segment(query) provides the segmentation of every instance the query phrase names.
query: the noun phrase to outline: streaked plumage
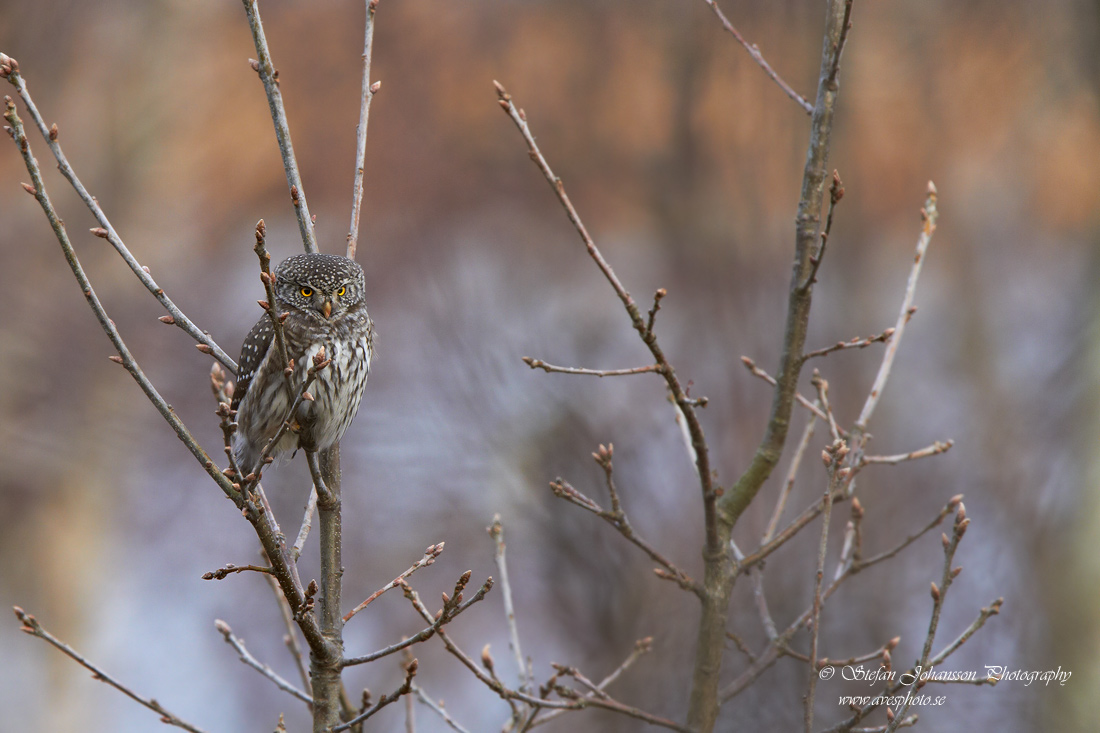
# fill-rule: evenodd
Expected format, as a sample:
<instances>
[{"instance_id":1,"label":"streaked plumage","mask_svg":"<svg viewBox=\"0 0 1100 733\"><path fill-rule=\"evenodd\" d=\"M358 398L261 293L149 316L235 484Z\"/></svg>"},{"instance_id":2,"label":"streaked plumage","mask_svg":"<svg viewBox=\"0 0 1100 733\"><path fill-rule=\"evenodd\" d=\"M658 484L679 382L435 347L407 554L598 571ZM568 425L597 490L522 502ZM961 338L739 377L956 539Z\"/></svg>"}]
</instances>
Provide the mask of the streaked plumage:
<instances>
[{"instance_id":1,"label":"streaked plumage","mask_svg":"<svg viewBox=\"0 0 1100 733\"><path fill-rule=\"evenodd\" d=\"M246 475L256 469L265 444L273 437L305 379L313 357L322 346L331 364L319 372L309 390L315 400L302 402L295 417L301 429L285 433L271 455L303 447L309 450L324 450L340 440L358 410L369 372L373 346L373 325L364 302L365 281L361 267L349 258L323 254L302 254L285 259L275 271L276 311L290 313L283 325L288 354L296 366L288 379L276 347L273 327L266 313L253 327L243 343L237 379L231 407L237 411L238 429L234 437L234 454L238 466ZM326 302L331 315L325 316Z\"/></svg>"}]
</instances>

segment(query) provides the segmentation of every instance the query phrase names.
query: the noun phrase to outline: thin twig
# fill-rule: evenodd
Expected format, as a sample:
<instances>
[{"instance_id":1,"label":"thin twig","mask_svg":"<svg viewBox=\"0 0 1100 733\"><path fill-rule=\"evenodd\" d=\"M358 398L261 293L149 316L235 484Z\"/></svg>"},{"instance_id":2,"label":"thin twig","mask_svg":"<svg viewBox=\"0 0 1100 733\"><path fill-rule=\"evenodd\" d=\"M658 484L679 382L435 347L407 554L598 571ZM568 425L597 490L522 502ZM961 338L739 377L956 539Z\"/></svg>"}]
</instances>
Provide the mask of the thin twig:
<instances>
[{"instance_id":1,"label":"thin twig","mask_svg":"<svg viewBox=\"0 0 1100 733\"><path fill-rule=\"evenodd\" d=\"M88 303L104 331L115 347L119 361L128 371L149 399L210 476L231 499L243 507L241 493L216 467L203 448L198 444L179 418L144 374L135 360L95 292L80 263L63 224L58 216L46 191L37 162L31 152L22 123L16 112L14 102L7 96L5 117L13 129L13 137L22 154L32 181L32 193L46 214L71 269Z\"/></svg>"},{"instance_id":2,"label":"thin twig","mask_svg":"<svg viewBox=\"0 0 1100 733\"><path fill-rule=\"evenodd\" d=\"M785 544L797 533L821 514L824 509L824 502L821 498L807 507L794 519L790 522L770 540L761 544L757 549L747 555L738 562L737 572L746 572L755 565L761 562L773 552ZM831 501L835 503L843 500L849 497L842 495L833 495Z\"/></svg>"},{"instance_id":3,"label":"thin twig","mask_svg":"<svg viewBox=\"0 0 1100 733\"><path fill-rule=\"evenodd\" d=\"M708 555L722 557L727 551L718 534L717 500L705 436L696 412L697 402L689 398L637 305L602 255L583 223L567 194L562 180L556 176L540 150L530 129L524 112L515 106L511 96L500 83L494 81L500 105L516 126L526 143L532 160L540 170L554 191L565 211L581 238L590 256L601 271L621 301L631 321L632 325L649 349L672 395L672 399L683 415L691 440L695 463L703 495L706 548Z\"/></svg>"},{"instance_id":4,"label":"thin twig","mask_svg":"<svg viewBox=\"0 0 1100 733\"><path fill-rule=\"evenodd\" d=\"M22 608L16 606L12 609L22 624L21 631L46 641L84 667L92 672L93 678L108 684L145 707L159 714L161 722L195 733L204 733L201 729L185 721L170 713L154 699L141 696L100 669L68 645L47 631L34 616L25 612Z\"/></svg>"},{"instance_id":5,"label":"thin twig","mask_svg":"<svg viewBox=\"0 0 1100 733\"><path fill-rule=\"evenodd\" d=\"M834 580L840 578L856 562L862 562L862 523L865 512L857 496L852 495L851 500L850 519L846 525L843 545L834 575Z\"/></svg>"},{"instance_id":6,"label":"thin twig","mask_svg":"<svg viewBox=\"0 0 1100 733\"><path fill-rule=\"evenodd\" d=\"M841 431L836 422L828 397L828 382L820 376L820 374L816 368L813 372L812 383L818 394L818 400L827 417L831 435L834 441L841 440Z\"/></svg>"},{"instance_id":7,"label":"thin twig","mask_svg":"<svg viewBox=\"0 0 1100 733\"><path fill-rule=\"evenodd\" d=\"M891 370L906 327L915 310L912 305L917 282L935 229L938 216L936 186L929 180L925 204L921 211L923 225L916 248L916 252L893 335L887 344L883 360L856 424L856 429L864 432L880 399Z\"/></svg>"},{"instance_id":8,"label":"thin twig","mask_svg":"<svg viewBox=\"0 0 1100 733\"><path fill-rule=\"evenodd\" d=\"M882 456L876 455L863 457L862 461L864 465L873 463L894 465L906 461L941 454L946 452L952 448L954 444L954 440L948 440L945 442L936 441L933 445L905 454Z\"/></svg>"},{"instance_id":9,"label":"thin twig","mask_svg":"<svg viewBox=\"0 0 1100 733\"><path fill-rule=\"evenodd\" d=\"M587 510L602 518L612 526L630 542L641 549L655 562L660 565L663 572L657 572L658 577L676 582L681 587L698 595L703 591L695 581L637 534L624 513L606 510L560 477L549 484L556 496Z\"/></svg>"},{"instance_id":10,"label":"thin twig","mask_svg":"<svg viewBox=\"0 0 1100 733\"><path fill-rule=\"evenodd\" d=\"M941 524L944 518L956 510L964 496L960 494L953 497L937 515L930 522L917 532L909 536L895 547L864 560L853 560L850 572L855 573L894 557L922 536Z\"/></svg>"},{"instance_id":11,"label":"thin twig","mask_svg":"<svg viewBox=\"0 0 1100 733\"><path fill-rule=\"evenodd\" d=\"M981 608L977 619L954 640L941 651L929 660L929 664L934 665L940 664L972 637L978 630L982 628L988 619L993 616L999 614L1004 602L1003 598L998 598L988 606Z\"/></svg>"},{"instance_id":12,"label":"thin twig","mask_svg":"<svg viewBox=\"0 0 1100 733\"><path fill-rule=\"evenodd\" d=\"M840 660L825 658L820 659L817 666L819 670L828 667L842 667L865 663L877 659L881 659L890 652L892 652L900 642L901 636L894 637L881 647L874 651L863 655L851 657L845 660Z\"/></svg>"},{"instance_id":13,"label":"thin twig","mask_svg":"<svg viewBox=\"0 0 1100 733\"><path fill-rule=\"evenodd\" d=\"M767 602L763 581L764 577L761 567L757 565L750 570L750 576L753 582L753 592L755 605L768 639L775 640L778 636L778 631ZM751 652L744 650L751 662L755 661Z\"/></svg>"},{"instance_id":14,"label":"thin twig","mask_svg":"<svg viewBox=\"0 0 1100 733\"><path fill-rule=\"evenodd\" d=\"M882 333L864 338L854 337L848 341L841 341L836 343L831 346L808 352L803 356L806 359L821 357L837 351L855 348L861 349L875 343L886 343L895 332L894 328L886 328Z\"/></svg>"},{"instance_id":15,"label":"thin twig","mask_svg":"<svg viewBox=\"0 0 1100 733\"><path fill-rule=\"evenodd\" d=\"M817 252L810 259L812 269L801 289L806 292L816 283L817 275L823 260L834 217L835 207L842 198L845 192L838 173L834 168L830 190L830 203L827 216L826 223L819 236L820 242Z\"/></svg>"},{"instance_id":16,"label":"thin twig","mask_svg":"<svg viewBox=\"0 0 1100 733\"><path fill-rule=\"evenodd\" d=\"M741 360L744 366L755 376L765 381L774 387L778 384L774 378L756 364L754 360L746 356L742 356ZM799 393L795 392L795 399L804 407L820 419L827 421L828 419L826 415L821 409L818 403L810 401Z\"/></svg>"},{"instance_id":17,"label":"thin twig","mask_svg":"<svg viewBox=\"0 0 1100 733\"><path fill-rule=\"evenodd\" d=\"M275 433L266 443L254 468L246 469L253 471L244 477L249 491L255 488L261 479L263 466L269 464L275 448L287 431L291 430L296 423L298 410L303 401L310 401L314 398L308 391L318 372L325 368L331 363L331 359L326 358L323 346L313 357L313 363L307 371L305 377L283 419ZM324 497L325 493L319 491L319 496ZM307 457L311 454L307 450ZM287 369L293 368L288 365Z\"/></svg>"},{"instance_id":18,"label":"thin twig","mask_svg":"<svg viewBox=\"0 0 1100 733\"><path fill-rule=\"evenodd\" d=\"M46 215L71 269L94 314L118 353L113 359L125 367L151 402L211 478L253 526L268 557L281 588L293 606L305 603L304 590L296 569L280 541L273 515L268 511L260 511L251 498L219 470L183 423L141 370L94 291L78 259L63 225L46 192L37 162L32 154L20 119L10 98L6 98L5 116L12 128L12 136L20 150L33 183L30 188ZM326 650L331 643L322 636L315 617L310 614L299 614L296 620L313 650Z\"/></svg>"},{"instance_id":19,"label":"thin twig","mask_svg":"<svg viewBox=\"0 0 1100 733\"><path fill-rule=\"evenodd\" d=\"M659 311L661 307L661 301L667 294L666 288L659 288L655 292L653 305L648 313L648 317L646 326L645 335L653 334L656 315Z\"/></svg>"},{"instance_id":20,"label":"thin twig","mask_svg":"<svg viewBox=\"0 0 1100 733\"><path fill-rule=\"evenodd\" d=\"M307 667L304 661L304 656L295 632L293 612L290 607L285 596L281 592L278 584L270 574L267 578L274 595L286 628L286 634L284 634L284 643L290 653L300 677L303 687L307 694L312 694L311 683Z\"/></svg>"},{"instance_id":21,"label":"thin twig","mask_svg":"<svg viewBox=\"0 0 1100 733\"><path fill-rule=\"evenodd\" d=\"M441 542L427 547L422 557L398 576L388 583L374 592L361 603L342 617L345 623L365 608L377 598L389 590L400 585L403 580L409 577L418 569L433 564L444 549L445 543Z\"/></svg>"},{"instance_id":22,"label":"thin twig","mask_svg":"<svg viewBox=\"0 0 1100 733\"><path fill-rule=\"evenodd\" d=\"M721 702L725 703L746 689L781 656L790 654L787 644L794 634L809 623L813 612L812 604L782 632L768 642L766 647L752 664L725 688L721 691ZM823 591L822 598L827 600L847 580L860 571L894 556L939 523L943 517L956 509L962 499L961 495L952 498L943 512L926 527L891 550L856 564L852 564ZM754 566L760 560L759 550L753 555L747 556L742 562L741 568ZM842 485L833 494L833 502L842 501L846 496ZM830 730L847 730L864 716L858 716L849 720L846 728L839 727ZM816 509L811 516L816 516L823 509L823 501L818 501L811 509ZM968 633L975 632L980 625Z\"/></svg>"},{"instance_id":23,"label":"thin twig","mask_svg":"<svg viewBox=\"0 0 1100 733\"><path fill-rule=\"evenodd\" d=\"M952 583L961 571L961 567L952 567L954 556L970 522L966 515L965 505L959 501L956 511L956 516L951 537L943 535L944 565L940 584L931 583L931 594L933 601L933 608L921 656L918 665L920 669L926 670L932 655L932 649L945 597ZM904 716L912 702L908 697L896 713L896 717L888 727L887 733L896 729L898 720Z\"/></svg>"},{"instance_id":24,"label":"thin twig","mask_svg":"<svg viewBox=\"0 0 1100 733\"><path fill-rule=\"evenodd\" d=\"M814 589L812 611L809 623L811 635L809 659L809 673L808 690L805 700L804 720L806 733L813 733L813 720L816 686L818 678L818 669L817 665L820 631L820 622L823 602L822 589L827 552L833 495L837 493L847 477L850 473L850 469L841 467L849 447L838 437L834 442L823 454L831 478L822 499L824 504L821 537L819 544L816 570L814 578ZM819 389L824 405L824 389Z\"/></svg>"},{"instance_id":25,"label":"thin twig","mask_svg":"<svg viewBox=\"0 0 1100 733\"><path fill-rule=\"evenodd\" d=\"M578 710L587 707L598 707L620 713L659 726L685 733L692 733L691 729L685 727L677 723L609 699L581 697L575 700L563 701L540 699L525 693L508 688L488 674L465 652L455 644L445 630L441 629L436 633L447 649L483 683L505 700L519 701L535 707ZM432 621L432 615L415 592L409 589L405 592L415 608L425 620Z\"/></svg>"},{"instance_id":26,"label":"thin twig","mask_svg":"<svg viewBox=\"0 0 1100 733\"><path fill-rule=\"evenodd\" d=\"M261 281L264 285L267 299L259 304L264 308L272 326L277 353L281 356L281 365L284 370L291 367L284 333L283 322L286 316L277 312L276 307L275 278L270 269L271 258L265 247L266 226L263 219L260 219L255 228L255 235L256 243L253 250L258 256L261 271L260 276Z\"/></svg>"},{"instance_id":27,"label":"thin twig","mask_svg":"<svg viewBox=\"0 0 1100 733\"><path fill-rule=\"evenodd\" d=\"M338 501L337 497L328 487L323 477L319 463L319 457L316 451L306 451L307 462L318 498L318 504L323 507L332 505Z\"/></svg>"},{"instance_id":28,"label":"thin twig","mask_svg":"<svg viewBox=\"0 0 1100 733\"><path fill-rule=\"evenodd\" d=\"M312 697L298 689L279 675L267 665L260 662L247 650L242 640L237 637L227 623L219 619L215 621L215 626L226 642L236 650L242 662L251 667L275 684L278 688L311 706L313 702Z\"/></svg>"},{"instance_id":29,"label":"thin twig","mask_svg":"<svg viewBox=\"0 0 1100 733\"><path fill-rule=\"evenodd\" d=\"M998 614L1003 604L1003 598L998 598L987 607L982 608L977 619L956 639L943 650L929 660L929 665L938 666L967 641L993 616ZM829 729L823 733L846 733L861 730L852 727L880 706L880 704L870 703L856 711L854 715ZM916 666L909 668L906 673L897 676L898 681L877 697L883 698L891 696L906 685L900 680L908 675L916 674ZM886 731L887 725L882 727L867 730ZM896 727L905 727L904 721Z\"/></svg>"},{"instance_id":30,"label":"thin twig","mask_svg":"<svg viewBox=\"0 0 1100 733\"><path fill-rule=\"evenodd\" d=\"M57 161L59 169L101 226L91 230L97 236L107 239L145 287L165 309L169 315L161 318L163 322L176 325L209 350L210 354L235 374L237 368L236 363L208 334L197 327L173 302L151 276L148 268L143 267L124 244L95 198L85 188L65 156L59 143L56 127L50 128L38 110L16 65L15 70L5 75L16 89L36 125ZM3 57L11 61L10 57Z\"/></svg>"},{"instance_id":31,"label":"thin twig","mask_svg":"<svg viewBox=\"0 0 1100 733\"><path fill-rule=\"evenodd\" d=\"M814 106L790 87L772 68L764 58L756 44L749 44L729 21L717 4L716 0L703 0L709 5L724 27L750 55L754 60L777 85L808 114L813 114Z\"/></svg>"},{"instance_id":32,"label":"thin twig","mask_svg":"<svg viewBox=\"0 0 1100 733\"><path fill-rule=\"evenodd\" d=\"M548 373L552 372L579 375L589 375L601 377L616 376L622 376L662 371L661 365L656 364L633 368L606 370L601 370L582 368L564 367L552 365L540 360L525 356L521 359L533 369L542 369Z\"/></svg>"},{"instance_id":33,"label":"thin twig","mask_svg":"<svg viewBox=\"0 0 1100 733\"><path fill-rule=\"evenodd\" d=\"M405 696L405 707L406 733L416 733L415 716L415 700L414 696L410 694ZM412 687L410 687L410 692L414 691Z\"/></svg>"},{"instance_id":34,"label":"thin twig","mask_svg":"<svg viewBox=\"0 0 1100 733\"><path fill-rule=\"evenodd\" d=\"M378 0L366 0L366 12L364 42L362 84L359 123L357 127L356 156L356 165L353 186L353 201L350 226L348 235L346 257L355 259L359 232L360 214L363 191L365 156L370 107L374 95L380 88L381 82L370 83L370 74L374 27L374 18Z\"/></svg>"},{"instance_id":35,"label":"thin twig","mask_svg":"<svg viewBox=\"0 0 1100 733\"><path fill-rule=\"evenodd\" d=\"M799 442L792 457L784 485L777 500L776 504L762 539L762 543L766 543L772 539L775 533L796 479L802 460L813 434L817 418L817 414L812 410ZM820 404L816 401L813 405L820 410Z\"/></svg>"},{"instance_id":36,"label":"thin twig","mask_svg":"<svg viewBox=\"0 0 1100 733\"><path fill-rule=\"evenodd\" d=\"M309 254L318 252L313 222L309 210L291 139L289 127L279 85L278 73L275 69L265 35L256 0L243 0L258 59L252 61L253 68L258 74L264 86L291 196L298 222L304 248Z\"/></svg>"},{"instance_id":37,"label":"thin twig","mask_svg":"<svg viewBox=\"0 0 1100 733\"><path fill-rule=\"evenodd\" d=\"M459 733L469 733L469 731L454 720L445 709L442 702L437 703L418 685L413 682L412 691L420 702L428 707L436 713L451 728Z\"/></svg>"},{"instance_id":38,"label":"thin twig","mask_svg":"<svg viewBox=\"0 0 1100 733\"><path fill-rule=\"evenodd\" d=\"M291 551L292 558L297 561L300 557L311 529L318 499L317 491L315 486L311 486L309 498L305 509L299 531Z\"/></svg>"},{"instance_id":39,"label":"thin twig","mask_svg":"<svg viewBox=\"0 0 1100 733\"><path fill-rule=\"evenodd\" d=\"M455 606L450 610L431 621L430 625L413 636L365 656L347 658L342 662L345 667L368 663L397 652L430 638L445 625L471 606L482 600L495 584L491 576L470 599ZM409 588L403 580L398 585L405 589Z\"/></svg>"},{"instance_id":40,"label":"thin twig","mask_svg":"<svg viewBox=\"0 0 1100 733\"><path fill-rule=\"evenodd\" d=\"M413 680L418 670L418 661L414 659L406 667L406 676L402 685L391 694L382 696L375 705L347 722L336 726L331 729L333 733L339 733L363 722L371 717L384 707L394 702L401 697L411 692Z\"/></svg>"},{"instance_id":41,"label":"thin twig","mask_svg":"<svg viewBox=\"0 0 1100 733\"><path fill-rule=\"evenodd\" d=\"M269 575L273 573L272 568L265 566L247 565L239 566L229 563L223 567L211 572L204 573L201 577L205 580L223 580L231 574L237 574L242 572L251 571Z\"/></svg>"},{"instance_id":42,"label":"thin twig","mask_svg":"<svg viewBox=\"0 0 1100 733\"><path fill-rule=\"evenodd\" d=\"M828 0L820 71L796 221L795 252L781 352L770 416L765 431L749 466L721 498L720 510L731 525L735 524L773 471L783 452L799 378L812 298L812 289L801 289L813 267L811 260L821 221L827 160L831 145L831 134L839 88L839 68L851 21L852 0Z\"/></svg>"},{"instance_id":43,"label":"thin twig","mask_svg":"<svg viewBox=\"0 0 1100 733\"><path fill-rule=\"evenodd\" d=\"M506 620L509 633L509 645L512 650L517 666L517 671L520 682L520 690L526 692L534 688L534 680L527 674L528 667L525 662L521 647L517 619L512 597L506 559L506 546L504 540L500 513L494 515L491 525L487 530L495 545L494 559L500 575L502 596L506 615Z\"/></svg>"}]
</instances>

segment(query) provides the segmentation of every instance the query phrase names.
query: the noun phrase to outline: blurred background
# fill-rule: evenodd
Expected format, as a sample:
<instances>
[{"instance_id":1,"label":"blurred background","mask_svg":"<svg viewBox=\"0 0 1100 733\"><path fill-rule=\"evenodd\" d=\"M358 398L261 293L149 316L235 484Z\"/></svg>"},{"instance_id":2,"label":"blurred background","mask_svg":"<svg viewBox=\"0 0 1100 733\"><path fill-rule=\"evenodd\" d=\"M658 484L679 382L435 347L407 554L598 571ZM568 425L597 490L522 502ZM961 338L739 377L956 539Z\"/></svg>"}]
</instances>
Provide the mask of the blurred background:
<instances>
[{"instance_id":1,"label":"blurred background","mask_svg":"<svg viewBox=\"0 0 1100 733\"><path fill-rule=\"evenodd\" d=\"M735 481L763 433L771 391L740 365L742 354L776 369L809 121L724 31L703 0L381 2L372 74L384 84L371 109L360 257L380 338L366 399L344 442L345 605L349 608L443 540L447 551L411 581L428 601L472 568L475 584L497 573L485 526L502 514L521 635L539 680L565 662L600 680L646 635L655 646L612 690L618 699L679 719L686 709L698 606L600 520L551 496L547 482L559 476L606 502L592 450L611 441L623 503L639 532L697 578L701 574L699 488L658 376L600 380L530 371L521 355L572 366L616 368L648 364L646 352L494 97L498 78L525 109L542 147L617 274L641 303L667 287L657 332L680 376L711 401L701 414L721 483ZM999 595L1005 608L948 663L948 669L1070 670L1067 685L943 686L947 706L915 710L929 729L1093 730L1100 707L1097 462L1100 326L1095 284L1100 268L1100 50L1094 1L856 2L830 159L846 186L815 295L808 348L879 332L894 322L913 255L927 180L939 186L941 219L916 296L918 308L872 426L871 452L898 454L954 438L948 455L861 474L867 554L893 546L962 492L972 523L955 561L966 569L950 590L936 648L948 643ZM257 561L256 539L120 368L84 301L36 203L17 185L28 177L16 150L0 152L0 354L0 606L20 605L108 671L208 731L270 731L283 711L291 731L308 727L304 707L241 664L213 627L224 618L263 661L295 680L272 591L255 574L203 582L204 571ZM43 115L58 123L65 152L133 252L181 308L233 355L261 311L252 229L264 217L276 260L301 250L245 17L239 2L8 0L0 3L0 49L17 58ZM359 97L363 2L264 0L262 9L322 250L344 252ZM181 331L157 323L162 312L105 242L86 233L95 223L31 136L51 192L98 292L147 373L212 455L221 441L208 384L209 361ZM0 623L0 729L16 731L147 731L157 719L8 621ZM934 531L899 558L853 578L824 608L822 654L838 659L869 652L899 634L898 666L919 656L943 555ZM725 12L795 89L813 100L823 24L820 3L724 1ZM806 667L784 658L723 710L720 730L789 730L801 726ZM508 709L434 643L417 647L421 685L471 731L498 730ZM811 600L817 524L769 560L766 589L776 621L785 627ZM883 352L879 345L819 361L840 421L856 419ZM400 594L388 594L347 626L348 654L365 654L423 626ZM453 624L452 636L474 655L489 642L506 682L516 679L497 590ZM264 480L284 527L297 528L309 481L298 460ZM755 547L772 510L787 457L734 533L743 550ZM729 625L756 651L765 641L746 581L736 587ZM376 698L401 682L396 658L350 671L352 692L369 686ZM557 731L638 731L639 722L587 711L546 726ZM846 716L836 696L867 692L836 680L818 686L818 721L828 726ZM815 459L802 470L787 517L820 496L824 474ZM829 567L837 560L848 505L836 514ZM402 705L379 714L376 731L403 726ZM442 721L418 705L418 731L442 731ZM731 645L726 666L730 678L747 663ZM316 576L316 548L311 541L302 576ZM792 443L807 418L795 410ZM828 438L819 428L811 457Z\"/></svg>"}]
</instances>

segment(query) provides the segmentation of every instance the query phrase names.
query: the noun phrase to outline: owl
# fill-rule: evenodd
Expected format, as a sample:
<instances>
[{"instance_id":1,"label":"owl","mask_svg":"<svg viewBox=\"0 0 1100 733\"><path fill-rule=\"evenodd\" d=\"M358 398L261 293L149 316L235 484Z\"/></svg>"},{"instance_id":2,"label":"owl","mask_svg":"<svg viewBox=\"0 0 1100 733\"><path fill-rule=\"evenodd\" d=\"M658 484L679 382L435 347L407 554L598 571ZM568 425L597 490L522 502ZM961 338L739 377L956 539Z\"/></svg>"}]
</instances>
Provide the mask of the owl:
<instances>
[{"instance_id":1,"label":"owl","mask_svg":"<svg viewBox=\"0 0 1100 733\"><path fill-rule=\"evenodd\" d=\"M304 382L314 356L322 349L330 364L319 371L309 389L314 400L301 402L294 416L297 428L286 432L269 454L273 455L302 447L311 451L324 450L340 440L358 410L368 376L373 351L374 329L364 301L365 282L362 269L353 259L329 254L303 254L290 257L276 267L274 284L276 313L288 313L283 325L288 357L294 361L294 370L288 377L277 347L270 318L265 314L252 328L243 343L231 408L237 411L237 428L233 443L234 457L243 476L258 470L263 449L277 431Z\"/></svg>"}]
</instances>

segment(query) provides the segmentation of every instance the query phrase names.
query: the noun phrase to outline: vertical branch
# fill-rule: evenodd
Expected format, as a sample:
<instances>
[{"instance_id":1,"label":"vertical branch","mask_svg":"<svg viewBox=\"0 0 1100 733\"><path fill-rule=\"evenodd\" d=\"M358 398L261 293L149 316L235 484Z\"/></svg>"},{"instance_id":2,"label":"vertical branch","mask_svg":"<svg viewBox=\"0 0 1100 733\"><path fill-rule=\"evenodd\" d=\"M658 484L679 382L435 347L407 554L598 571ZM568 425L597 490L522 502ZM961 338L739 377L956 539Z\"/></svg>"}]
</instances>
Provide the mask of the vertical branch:
<instances>
[{"instance_id":1,"label":"vertical branch","mask_svg":"<svg viewBox=\"0 0 1100 733\"><path fill-rule=\"evenodd\" d=\"M814 108L796 225L795 257L790 280L787 317L770 418L764 435L749 466L736 483L715 502L719 521L718 538L723 546L728 545L734 524L754 498L779 461L785 442L801 369L813 288L802 285L812 283L813 255L823 206L825 174L838 89L839 64L850 23L852 0L828 0L818 90ZM713 552L709 540L704 555L706 562L704 580L705 596L698 634L687 725L701 733L710 733L715 727L719 705L719 684L728 610L735 577L730 554Z\"/></svg>"},{"instance_id":2,"label":"vertical branch","mask_svg":"<svg viewBox=\"0 0 1100 733\"><path fill-rule=\"evenodd\" d=\"M509 632L509 643L515 657L520 683L520 692L529 692L535 684L528 673L528 666L525 662L521 647L515 611L512 598L505 555L505 544L503 536L503 529L500 515L496 514L488 531L495 544L495 561L499 570L502 584L504 602Z\"/></svg>"},{"instance_id":3,"label":"vertical branch","mask_svg":"<svg viewBox=\"0 0 1100 733\"><path fill-rule=\"evenodd\" d=\"M353 187L353 198L350 229L347 238L347 257L355 259L359 233L360 213L363 190L365 155L370 106L374 95L380 87L381 82L370 83L370 73L374 28L374 16L379 0L366 0L366 11L361 100L360 109L360 119L357 129L356 163Z\"/></svg>"},{"instance_id":4,"label":"vertical branch","mask_svg":"<svg viewBox=\"0 0 1100 733\"><path fill-rule=\"evenodd\" d=\"M906 289L891 339L887 342L884 357L871 389L855 425L855 430L861 434L865 433L868 424L882 394L907 325L915 310L913 302L917 282L935 229L938 216L937 202L938 196L937 190L933 182L929 180L925 204L921 211L922 227Z\"/></svg>"},{"instance_id":5,"label":"vertical branch","mask_svg":"<svg viewBox=\"0 0 1100 733\"><path fill-rule=\"evenodd\" d=\"M805 698L804 720L806 733L813 733L813 716L818 667L818 654L820 631L820 622L823 600L822 590L832 506L834 496L852 471L847 468L841 468L842 463L848 452L847 446L843 440L838 439L823 452L823 458L830 475L829 483L824 496L823 523L818 553L810 627L811 632L810 665L808 692Z\"/></svg>"},{"instance_id":6,"label":"vertical branch","mask_svg":"<svg viewBox=\"0 0 1100 733\"><path fill-rule=\"evenodd\" d=\"M278 72L274 67L264 32L256 0L243 0L258 59L253 64L264 86L292 200L298 221L305 252L314 253L318 252L313 222L308 207L291 140L289 127L279 85Z\"/></svg>"},{"instance_id":7,"label":"vertical branch","mask_svg":"<svg viewBox=\"0 0 1100 733\"><path fill-rule=\"evenodd\" d=\"M320 632L330 643L325 654L312 653L311 658L311 671L314 699L314 733L322 733L341 723L340 713L341 671L343 663L342 616L340 612L342 567L341 526L341 476L339 462L339 447L337 443L320 455L320 467L314 478L318 501L321 577ZM309 452L307 456L313 469L318 455Z\"/></svg>"},{"instance_id":8,"label":"vertical branch","mask_svg":"<svg viewBox=\"0 0 1100 733\"><path fill-rule=\"evenodd\" d=\"M719 507L729 525L734 524L751 502L778 462L784 446L801 368L804 362L803 352L812 297L811 276L814 265L812 261L824 198L824 186L834 113L839 89L838 77L840 60L850 24L852 0L829 0L819 82L796 222L796 242L783 344L770 417L764 436L748 468L730 491L723 496Z\"/></svg>"}]
</instances>

